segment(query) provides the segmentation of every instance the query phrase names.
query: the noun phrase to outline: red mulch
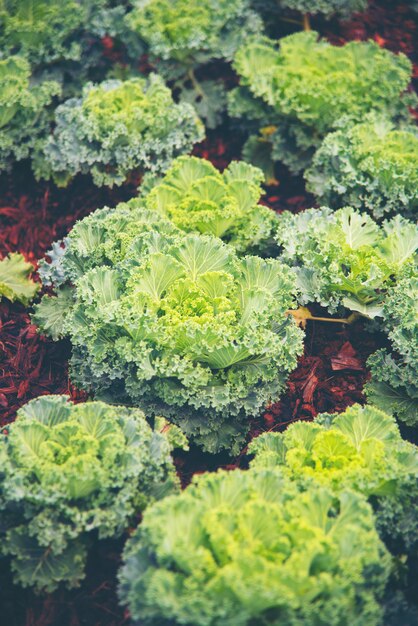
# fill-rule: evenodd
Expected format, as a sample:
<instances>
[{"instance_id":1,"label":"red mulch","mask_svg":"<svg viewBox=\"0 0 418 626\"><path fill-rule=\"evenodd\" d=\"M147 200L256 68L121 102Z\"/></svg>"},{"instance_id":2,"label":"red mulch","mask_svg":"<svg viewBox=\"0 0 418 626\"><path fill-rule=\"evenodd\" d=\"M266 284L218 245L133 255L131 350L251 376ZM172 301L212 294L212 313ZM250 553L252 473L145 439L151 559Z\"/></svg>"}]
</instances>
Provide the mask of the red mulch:
<instances>
[{"instance_id":1,"label":"red mulch","mask_svg":"<svg viewBox=\"0 0 418 626\"><path fill-rule=\"evenodd\" d=\"M289 380L287 393L280 402L267 408L265 413L252 423L251 436L270 430L280 430L296 420L311 419L320 412L342 411L351 403L364 401L362 390L368 375L365 365L368 356L385 342L383 336L365 331L361 323L350 326L309 321L304 355ZM135 195L134 183L115 190L94 188L88 178L79 177L67 189L61 190L48 183L35 184L26 165L19 165L11 176L0 176L0 257L12 251L22 252L28 260L35 262L48 250L52 242L63 237L77 220L99 207L110 206ZM0 603L2 614L0 623L9 626L125 626L129 621L117 602L115 585L121 542L102 542L90 557L87 578L79 590L63 591L41 597L11 585L9 570L5 563L0 570ZM65 341L55 343L38 335L25 307L5 301L0 304L0 425L13 421L17 409L31 398L48 393L69 393L78 401L84 395L71 388L66 369L71 346ZM416 44L418 29L416 16L407 5L389 0L374 0L366 15L357 16L345 23L314 21L313 26L338 44L346 40L374 38L379 44L392 50L405 52L414 63L418 62ZM264 201L276 211L289 210L296 212L313 205L313 199L304 191L303 180L289 177L284 169L279 168L277 173L278 185L268 189ZM224 168L233 158L239 158L243 138L225 127L209 133L208 139L194 149L194 154L207 158L220 168ZM246 464L244 453L232 461L224 455L208 456L193 448L190 453L177 455L176 464L185 485L196 472ZM107 55L112 54L112 41L105 40L104 47Z\"/></svg>"}]
</instances>

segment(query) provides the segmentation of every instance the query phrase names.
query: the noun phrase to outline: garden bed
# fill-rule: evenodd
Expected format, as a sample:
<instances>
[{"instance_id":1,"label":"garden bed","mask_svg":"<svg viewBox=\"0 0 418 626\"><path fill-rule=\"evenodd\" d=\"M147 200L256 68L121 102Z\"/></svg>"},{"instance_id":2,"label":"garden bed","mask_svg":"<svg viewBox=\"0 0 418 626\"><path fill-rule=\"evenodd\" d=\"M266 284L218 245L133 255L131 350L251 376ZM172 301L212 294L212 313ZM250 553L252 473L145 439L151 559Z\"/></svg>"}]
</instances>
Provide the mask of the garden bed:
<instances>
[{"instance_id":1,"label":"garden bed","mask_svg":"<svg viewBox=\"0 0 418 626\"><path fill-rule=\"evenodd\" d=\"M285 393L279 402L266 407L260 416L252 420L249 439L264 432L281 431L298 420L311 420L319 413L341 412L353 403L365 403L363 388L370 375L366 363L368 356L390 344L383 331L367 329L367 323L361 320L351 324L308 321L303 353L288 380ZM63 190L51 183L35 181L26 161L15 165L10 173L0 175L0 256L19 251L34 264L50 250L52 243L63 238L76 222L98 208L106 206L113 207L135 195L137 179L115 188L94 186L89 176L79 175ZM119 566L122 541L107 540L97 545L89 556L86 578L78 589L37 596L32 591L13 586L8 567L2 565L0 580L1 621L8 626L120 626L129 624L128 612L118 605L116 593L116 573ZM68 363L72 346L67 338L56 342L38 333L26 306L4 300L0 304L0 425L5 427L14 421L18 409L31 399L45 394L69 394L75 402L84 401L89 395L75 388L68 378ZM418 28L416 16L408 4L376 0L371 2L367 13L344 22L314 18L312 26L333 43L342 44L347 41L374 39L379 45L395 52L404 52L414 64L414 77L418 80ZM267 187L262 203L279 213L285 210L296 213L316 205L313 196L306 192L302 176L292 176L284 166L276 166L276 184ZM239 453L231 456L226 451L213 455L202 453L193 443L189 452L177 452L173 458L183 485L189 484L194 474L221 468L247 468L246 446ZM195 146L193 154L207 159L222 171L232 160L240 158L244 138L234 124L226 123L208 133L207 139ZM111 39L104 38L102 53L113 59L121 54ZM403 425L401 431L409 440L418 443L418 430ZM283 22L273 35L278 38L293 31L293 24ZM309 308L315 317L333 317L323 308L316 305ZM217 73L217 66L202 71L210 78ZM237 82L228 67L224 80ZM406 589L412 599L418 590ZM413 626L403 622L396 626ZM49 287L44 287L42 293L48 293Z\"/></svg>"}]
</instances>

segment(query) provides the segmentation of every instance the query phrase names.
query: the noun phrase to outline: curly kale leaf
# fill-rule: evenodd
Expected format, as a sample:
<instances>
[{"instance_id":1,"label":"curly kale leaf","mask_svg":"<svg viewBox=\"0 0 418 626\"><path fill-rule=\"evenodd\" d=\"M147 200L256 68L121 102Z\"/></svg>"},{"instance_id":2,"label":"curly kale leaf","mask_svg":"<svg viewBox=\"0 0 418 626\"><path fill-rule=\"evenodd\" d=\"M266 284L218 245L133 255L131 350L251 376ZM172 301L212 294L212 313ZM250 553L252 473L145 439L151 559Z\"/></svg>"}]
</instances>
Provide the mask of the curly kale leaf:
<instances>
[{"instance_id":1,"label":"curly kale leaf","mask_svg":"<svg viewBox=\"0 0 418 626\"><path fill-rule=\"evenodd\" d=\"M29 64L25 59L18 56L11 56L0 60L0 80L1 84L0 99L0 170L9 169L15 161L19 161L33 155L49 132L49 115L48 108L54 97L60 93L60 86L54 81L44 81L37 84L31 82L31 70Z\"/></svg>"},{"instance_id":2,"label":"curly kale leaf","mask_svg":"<svg viewBox=\"0 0 418 626\"><path fill-rule=\"evenodd\" d=\"M146 510L142 525L127 542L120 577L120 599L128 606L133 619L145 626L182 625L189 626L248 626L252 625L313 626L320 623L335 626L345 623L375 626L381 623L381 610L378 604L389 570L388 556L375 530L371 508L362 497L348 492L335 496L327 489L316 486L302 494L276 470L251 470L247 472L237 471L202 475L178 497L169 497Z\"/></svg>"},{"instance_id":3,"label":"curly kale leaf","mask_svg":"<svg viewBox=\"0 0 418 626\"><path fill-rule=\"evenodd\" d=\"M0 7L0 46L3 51L10 54L18 54L27 58L35 65L65 60L79 60L81 53L81 47L78 40L79 32L87 18L86 3L69 0L62 2L58 0L4 0Z\"/></svg>"},{"instance_id":4,"label":"curly kale leaf","mask_svg":"<svg viewBox=\"0 0 418 626\"><path fill-rule=\"evenodd\" d=\"M234 60L234 66L240 77L241 87L231 93L231 113L246 119L245 110L249 108L248 100L260 101L269 107L269 113L266 117L260 104L252 106L252 121L256 110L260 111L259 128L273 126L270 138L276 160L281 160L296 172L307 166L326 134L348 123L361 122L366 114L373 111L384 113L392 119L409 118L407 100L402 95L405 91L411 78L411 63L403 54L396 55L380 47L374 42L350 42L340 47L334 46L323 40L319 40L316 32L300 32L281 39L278 46L275 42L266 38L250 40L237 51Z\"/></svg>"},{"instance_id":5,"label":"curly kale leaf","mask_svg":"<svg viewBox=\"0 0 418 626\"><path fill-rule=\"evenodd\" d=\"M338 492L349 489L366 496L375 508L377 527L383 540L391 551L398 555L406 554L412 558L418 548L418 447L402 439L394 418L375 407L354 405L341 414L322 414L312 423L300 422L291 426L283 433L269 433L262 435L251 442L249 452L256 455L250 466L257 468L271 468L280 467L291 480L301 482L309 488L312 483L318 483Z\"/></svg>"},{"instance_id":6,"label":"curly kale leaf","mask_svg":"<svg viewBox=\"0 0 418 626\"><path fill-rule=\"evenodd\" d=\"M313 159L312 166L305 174L307 189L316 195L323 203L335 208L348 205L370 211L375 218L380 218L386 213L397 213L412 218L418 212L418 134L415 127L397 130L394 124L383 118L373 116L366 121L351 128L337 131L327 136Z\"/></svg>"},{"instance_id":7,"label":"curly kale leaf","mask_svg":"<svg viewBox=\"0 0 418 626\"><path fill-rule=\"evenodd\" d=\"M416 225L398 216L378 227L370 216L348 207L332 212L327 206L320 209L311 209L295 215L288 212L282 213L279 217L277 231L277 241L282 250L282 258L295 268L301 293L300 303L318 302L334 313L341 306L371 318L383 315L386 294L407 271L414 266L414 257L418 244L418 229Z\"/></svg>"},{"instance_id":8,"label":"curly kale leaf","mask_svg":"<svg viewBox=\"0 0 418 626\"><path fill-rule=\"evenodd\" d=\"M338 16L347 18L354 12L364 11L367 7L367 0L283 0L279 0L279 4L281 7L298 11L302 13L316 14L320 13L329 17L337 14Z\"/></svg>"},{"instance_id":9,"label":"curly kale leaf","mask_svg":"<svg viewBox=\"0 0 418 626\"><path fill-rule=\"evenodd\" d=\"M69 403L66 396L44 396L31 401L19 410L16 421L10 425L0 444L2 480L0 495L0 512L1 526L6 535L2 545L3 554L11 556L15 580L24 586L53 590L61 583L75 587L83 577L88 546L97 532L99 538L120 536L137 513L143 510L148 503L173 491L178 485L170 453L171 445L164 435L151 429L141 411L94 402L76 405Z\"/></svg>"},{"instance_id":10,"label":"curly kale leaf","mask_svg":"<svg viewBox=\"0 0 418 626\"><path fill-rule=\"evenodd\" d=\"M165 171L175 157L190 150L195 142L203 139L203 127L190 104L174 104L171 92L158 75L151 75L148 80L140 78L132 78L125 81L109 80L98 85L86 84L81 98L71 98L56 109L56 128L35 164L38 177L53 177L58 184L65 185L78 173L91 174L96 186L122 184L129 174L150 172L159 174Z\"/></svg>"},{"instance_id":11,"label":"curly kale leaf","mask_svg":"<svg viewBox=\"0 0 418 626\"><path fill-rule=\"evenodd\" d=\"M237 47L243 43L248 35L261 31L261 20L250 8L248 0L209 0L203 3L195 0L134 0L134 8L127 18L129 24L149 46L151 54L164 60L174 60L179 64L187 67L214 59L231 59Z\"/></svg>"},{"instance_id":12,"label":"curly kale leaf","mask_svg":"<svg viewBox=\"0 0 418 626\"><path fill-rule=\"evenodd\" d=\"M225 89L220 81L201 81L194 72L202 65L214 60L230 60L239 46L243 44L247 37L261 32L262 24L260 17L250 9L250 0L208 0L202 3L195 0L134 0L133 9L126 17L127 24L148 46L150 61L167 80L173 81L182 102L188 102L194 105L199 115L204 120L208 128L213 128L221 122L226 105Z\"/></svg>"},{"instance_id":13,"label":"curly kale leaf","mask_svg":"<svg viewBox=\"0 0 418 626\"><path fill-rule=\"evenodd\" d=\"M72 380L80 386L101 394L112 394L121 401L133 403L157 414L168 415L209 450L241 445L248 425L248 417L256 415L263 405L279 396L302 348L302 331L284 314L294 304L295 280L292 271L277 260L252 257L238 258L233 248L212 237L185 234L158 213L124 205L114 210L98 211L76 225L68 239L68 251L62 258L61 270L71 285L73 301L61 286L55 298L46 296L35 310L35 319L44 331L51 331L55 337L68 335L73 345Z\"/></svg>"},{"instance_id":14,"label":"curly kale leaf","mask_svg":"<svg viewBox=\"0 0 418 626\"><path fill-rule=\"evenodd\" d=\"M378 351L371 356L368 361L372 374L372 380L366 387L366 392L370 400L387 412L394 414L401 420L412 426L418 423L418 311L418 278L416 268L411 273L401 280L388 292L383 311L385 326L393 348L392 355L383 349Z\"/></svg>"},{"instance_id":15,"label":"curly kale leaf","mask_svg":"<svg viewBox=\"0 0 418 626\"><path fill-rule=\"evenodd\" d=\"M272 247L277 219L274 212L258 203L263 192L261 185L263 173L256 168L243 162L234 162L221 174L210 162L194 157L185 156L177 159L161 181L151 191L144 199L145 206L150 210L157 211L168 218L179 228L188 232L197 232L203 234L211 234L233 245L238 252L267 253Z\"/></svg>"}]
</instances>

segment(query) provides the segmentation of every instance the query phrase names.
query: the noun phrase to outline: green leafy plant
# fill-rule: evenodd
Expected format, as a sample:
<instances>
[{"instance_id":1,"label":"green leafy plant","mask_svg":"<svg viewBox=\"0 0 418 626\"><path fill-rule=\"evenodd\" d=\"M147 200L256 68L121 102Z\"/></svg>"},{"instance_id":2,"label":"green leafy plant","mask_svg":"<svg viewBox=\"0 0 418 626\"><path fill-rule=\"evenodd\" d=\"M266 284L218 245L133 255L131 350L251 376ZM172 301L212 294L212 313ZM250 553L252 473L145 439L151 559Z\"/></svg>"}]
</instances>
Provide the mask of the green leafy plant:
<instances>
[{"instance_id":1,"label":"green leafy plant","mask_svg":"<svg viewBox=\"0 0 418 626\"><path fill-rule=\"evenodd\" d=\"M348 19L353 13L363 11L367 8L368 0L252 0L252 6L263 18L268 30L275 32L279 20L292 23L296 22L295 17L288 11L295 11L301 14L300 26L306 30L310 30L310 16L323 15L327 18L337 17L341 19Z\"/></svg>"},{"instance_id":2,"label":"green leafy plant","mask_svg":"<svg viewBox=\"0 0 418 626\"><path fill-rule=\"evenodd\" d=\"M34 270L33 265L25 261L23 255L15 253L11 253L0 261L0 300L4 297L13 302L17 301L26 305L30 302L37 292L40 286L31 279L31 275Z\"/></svg>"},{"instance_id":3,"label":"green leafy plant","mask_svg":"<svg viewBox=\"0 0 418 626\"><path fill-rule=\"evenodd\" d=\"M233 162L222 174L207 160L186 156L177 158L160 183L156 185L144 199L145 206L150 210L158 211L169 219L179 228L188 232L198 232L202 234L211 234L231 244L240 252L268 253L274 241L273 237L277 218L274 212L258 203L263 192L261 184L264 178L263 173L256 168L243 162Z\"/></svg>"},{"instance_id":4,"label":"green leafy plant","mask_svg":"<svg viewBox=\"0 0 418 626\"><path fill-rule=\"evenodd\" d=\"M123 40L138 51L138 43L123 23L128 7L128 1L110 0L67 0L63 3L59 0L0 0L0 48L3 54L17 54L24 57L30 62L33 69L38 72L51 71L65 83L66 90L72 89L71 82L76 81L78 85L84 80L87 74L86 70L101 62L96 49L99 38L108 35L119 37L123 35Z\"/></svg>"},{"instance_id":5,"label":"green leafy plant","mask_svg":"<svg viewBox=\"0 0 418 626\"><path fill-rule=\"evenodd\" d=\"M249 426L248 417L256 415L267 402L280 396L288 374L296 365L297 356L301 353L303 333L285 313L294 304L295 282L292 271L278 260L247 256L239 260L233 248L210 236L185 234L155 211L134 210L125 205L115 210L99 211L77 225L67 241L67 252L59 246L49 254L53 263L42 265L44 282L60 286L56 297L46 296L35 310L34 322L54 338L69 335L73 346L71 374L73 382L83 388L143 407L148 411L168 415L209 451L230 447L237 451Z\"/></svg>"},{"instance_id":6,"label":"green leafy plant","mask_svg":"<svg viewBox=\"0 0 418 626\"><path fill-rule=\"evenodd\" d=\"M266 38L252 40L242 46L235 55L234 66L240 78L241 87L231 91L229 103L230 115L248 122L250 130L261 130L258 142L270 144L272 159L282 161L295 173L310 165L314 152L328 133L350 123L361 122L366 114L373 111L385 113L390 119L409 118L407 106L409 99L403 96L411 77L411 62L402 54L396 55L371 41L365 42L352 41L341 47L332 45L324 40L318 40L318 34L312 31L295 33L276 42ZM256 148L253 139L252 152Z\"/></svg>"},{"instance_id":7,"label":"green leafy plant","mask_svg":"<svg viewBox=\"0 0 418 626\"><path fill-rule=\"evenodd\" d=\"M399 216L378 226L369 215L347 207L334 212L325 207L320 209L311 209L295 215L286 211L278 217L277 240L282 252L282 258L295 268L301 293L299 300L301 304L316 302L328 308L329 312L336 312L341 306L370 318L382 316L387 291L402 277L404 272L414 266L414 258L418 243L418 227Z\"/></svg>"},{"instance_id":8,"label":"green leafy plant","mask_svg":"<svg viewBox=\"0 0 418 626\"><path fill-rule=\"evenodd\" d=\"M255 468L269 468L280 467L291 480L301 482L308 490L314 482L338 492L347 489L365 495L374 506L378 531L390 550L397 554L416 554L418 549L418 447L402 439L394 418L373 406L354 405L341 414L322 414L312 423L300 422L292 425L283 433L266 433L253 440L248 451L256 456L250 465Z\"/></svg>"},{"instance_id":9,"label":"green leafy plant","mask_svg":"<svg viewBox=\"0 0 418 626\"><path fill-rule=\"evenodd\" d=\"M0 517L3 536L1 552L11 557L15 580L24 586L33 586L39 590L54 590L61 582L70 587L77 586L83 577L88 547L96 536L100 539L120 536L137 515L151 501L164 496L177 488L177 480L170 455L171 445L167 437L151 429L141 411L95 402L73 405L66 396L44 396L31 401L19 410L16 421L5 429L0 442L1 474L0 499Z\"/></svg>"},{"instance_id":10,"label":"green leafy plant","mask_svg":"<svg viewBox=\"0 0 418 626\"><path fill-rule=\"evenodd\" d=\"M126 18L129 25L148 45L151 59L161 73L169 79L175 81L175 85L181 92L182 99L194 104L200 116L205 119L208 126L213 128L220 122L226 103L226 97L222 84L213 80L198 81L195 72L200 66L213 60L230 60L238 47L244 42L247 36L260 32L261 28L261 21L258 15L250 9L250 0L209 0L202 2L195 0L133 0L133 9Z\"/></svg>"},{"instance_id":11,"label":"green leafy plant","mask_svg":"<svg viewBox=\"0 0 418 626\"><path fill-rule=\"evenodd\" d=\"M372 372L372 380L365 388L370 401L385 410L395 415L410 426L418 425L418 274L416 268L388 292L383 312L385 326L393 348L392 354L384 349L379 350L369 358L368 363Z\"/></svg>"},{"instance_id":12,"label":"green leafy plant","mask_svg":"<svg viewBox=\"0 0 418 626\"><path fill-rule=\"evenodd\" d=\"M349 205L358 208L367 208L376 218L380 218L386 213L398 213L411 218L418 213L418 134L415 127L403 130L396 129L393 123L385 119L373 116L362 123L345 130L340 130L328 135L314 157L311 168L305 172L308 190L315 194L323 203L334 208Z\"/></svg>"},{"instance_id":13,"label":"green leafy plant","mask_svg":"<svg viewBox=\"0 0 418 626\"><path fill-rule=\"evenodd\" d=\"M307 14L323 14L327 16L332 16L336 14L343 17L349 17L352 13L365 10L367 6L367 0L283 0L279 0L280 6Z\"/></svg>"},{"instance_id":14,"label":"green leafy plant","mask_svg":"<svg viewBox=\"0 0 418 626\"><path fill-rule=\"evenodd\" d=\"M31 82L31 72L29 64L26 60L17 56L12 56L0 60L0 80L1 84L0 97L0 170L10 169L14 161L18 161L29 157L38 146L42 139L49 131L49 114L46 107L51 104L53 97L60 93L59 84L53 81L44 81L37 84Z\"/></svg>"},{"instance_id":15,"label":"green leafy plant","mask_svg":"<svg viewBox=\"0 0 418 626\"><path fill-rule=\"evenodd\" d=\"M77 40L83 24L87 18L87 3L71 0L64 2L57 0L0 0L0 47L5 54L16 54L27 57L33 65L61 60L79 60L81 52L81 46Z\"/></svg>"},{"instance_id":16,"label":"green leafy plant","mask_svg":"<svg viewBox=\"0 0 418 626\"><path fill-rule=\"evenodd\" d=\"M338 626L344 624L376 626L381 623L381 611L378 603L388 572L388 557L374 527L372 510L361 496L348 492L335 497L327 489L313 486L309 492L301 493L276 470L238 471L202 475L178 497L169 497L147 509L142 524L127 543L124 555L125 562L120 573L120 596L136 623L146 626L164 626L180 624L187 626L247 626L251 625L312 626L319 624Z\"/></svg>"},{"instance_id":17,"label":"green leafy plant","mask_svg":"<svg viewBox=\"0 0 418 626\"><path fill-rule=\"evenodd\" d=\"M82 98L71 98L56 109L56 127L53 135L49 139L35 165L38 177L53 177L58 184L65 185L78 173L91 174L96 186L122 184L130 173L137 172L162 173L176 156L190 150L195 142L204 138L204 128L189 104L174 104L171 92L158 75L151 75L148 79L132 78L125 81L109 80L97 85L89 83L84 87Z\"/></svg>"}]
</instances>

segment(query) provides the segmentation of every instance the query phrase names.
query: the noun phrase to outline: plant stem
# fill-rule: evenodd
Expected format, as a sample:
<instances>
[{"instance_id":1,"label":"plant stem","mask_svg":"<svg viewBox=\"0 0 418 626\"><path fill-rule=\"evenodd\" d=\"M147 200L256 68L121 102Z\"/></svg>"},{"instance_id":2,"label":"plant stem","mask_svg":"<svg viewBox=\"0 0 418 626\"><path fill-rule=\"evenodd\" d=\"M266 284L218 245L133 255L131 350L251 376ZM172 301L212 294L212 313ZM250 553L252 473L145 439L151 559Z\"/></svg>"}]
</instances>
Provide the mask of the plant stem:
<instances>
[{"instance_id":1,"label":"plant stem","mask_svg":"<svg viewBox=\"0 0 418 626\"><path fill-rule=\"evenodd\" d=\"M203 99L207 97L203 90L200 84L196 78L193 68L189 68L187 75L195 90Z\"/></svg>"},{"instance_id":2,"label":"plant stem","mask_svg":"<svg viewBox=\"0 0 418 626\"><path fill-rule=\"evenodd\" d=\"M286 315L292 315L299 324L305 327L308 320L325 322L345 324L352 324L360 317L360 313L354 312L347 317L349 318L330 318L313 316L308 309L304 307L300 307L299 309L295 310L290 310L286 311Z\"/></svg>"},{"instance_id":3,"label":"plant stem","mask_svg":"<svg viewBox=\"0 0 418 626\"><path fill-rule=\"evenodd\" d=\"M290 18L280 17L281 21L287 23L295 24L299 26L300 26L300 20Z\"/></svg>"}]
</instances>

